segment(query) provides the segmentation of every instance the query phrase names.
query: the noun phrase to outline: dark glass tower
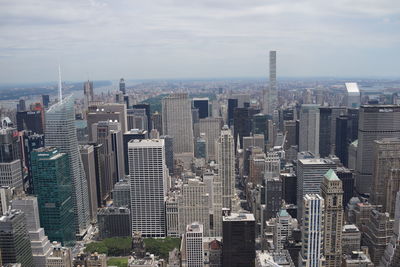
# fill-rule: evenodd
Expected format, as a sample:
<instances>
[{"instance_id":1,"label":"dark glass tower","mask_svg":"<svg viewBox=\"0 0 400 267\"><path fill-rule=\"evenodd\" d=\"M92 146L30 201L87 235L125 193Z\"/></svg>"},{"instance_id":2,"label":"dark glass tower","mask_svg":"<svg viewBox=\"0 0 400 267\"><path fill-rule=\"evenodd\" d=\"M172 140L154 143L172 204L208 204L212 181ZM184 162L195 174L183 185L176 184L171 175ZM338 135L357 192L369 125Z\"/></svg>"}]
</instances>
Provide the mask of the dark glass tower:
<instances>
[{"instance_id":1,"label":"dark glass tower","mask_svg":"<svg viewBox=\"0 0 400 267\"><path fill-rule=\"evenodd\" d=\"M60 153L58 149L53 147L44 147L32 151L32 170L34 186L34 194L37 196L40 216L41 225L45 230L46 234L51 241L60 241L64 245L68 246L73 245L75 240L74 213L72 196L73 192L72 187L72 180L70 174L68 158L65 153Z\"/></svg>"},{"instance_id":2,"label":"dark glass tower","mask_svg":"<svg viewBox=\"0 0 400 267\"><path fill-rule=\"evenodd\" d=\"M209 99L207 98L194 98L193 101L193 107L197 109L198 109L199 113L199 119L205 118L209 116Z\"/></svg>"}]
</instances>

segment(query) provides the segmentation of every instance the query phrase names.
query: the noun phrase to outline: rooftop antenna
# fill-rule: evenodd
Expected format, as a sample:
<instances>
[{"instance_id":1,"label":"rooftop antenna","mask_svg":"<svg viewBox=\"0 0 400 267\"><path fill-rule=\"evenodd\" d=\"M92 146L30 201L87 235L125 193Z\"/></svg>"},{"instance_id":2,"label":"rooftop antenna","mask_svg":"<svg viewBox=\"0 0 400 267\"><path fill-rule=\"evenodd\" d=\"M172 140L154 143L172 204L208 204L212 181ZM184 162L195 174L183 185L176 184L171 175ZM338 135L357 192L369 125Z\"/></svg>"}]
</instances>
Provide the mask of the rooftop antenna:
<instances>
[{"instance_id":1,"label":"rooftop antenna","mask_svg":"<svg viewBox=\"0 0 400 267\"><path fill-rule=\"evenodd\" d=\"M62 89L61 74L61 68L59 63L59 79L58 83L59 95L59 100L61 103L62 99Z\"/></svg>"}]
</instances>

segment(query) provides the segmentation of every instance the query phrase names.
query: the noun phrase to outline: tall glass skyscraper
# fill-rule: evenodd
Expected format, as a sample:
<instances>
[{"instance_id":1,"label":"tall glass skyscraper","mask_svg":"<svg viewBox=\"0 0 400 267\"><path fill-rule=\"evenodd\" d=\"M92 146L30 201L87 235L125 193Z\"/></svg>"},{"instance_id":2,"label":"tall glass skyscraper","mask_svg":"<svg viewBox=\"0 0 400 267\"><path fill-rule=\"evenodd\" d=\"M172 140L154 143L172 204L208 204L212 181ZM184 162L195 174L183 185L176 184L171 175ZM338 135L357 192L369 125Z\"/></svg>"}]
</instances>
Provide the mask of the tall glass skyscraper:
<instances>
[{"instance_id":1,"label":"tall glass skyscraper","mask_svg":"<svg viewBox=\"0 0 400 267\"><path fill-rule=\"evenodd\" d=\"M87 182L79 150L77 138L75 122L74 101L71 95L50 107L46 113L46 128L45 132L46 140L46 145L58 148L61 153L66 153L69 161L69 169L72 180L73 190L72 198L73 198L75 218L75 229L77 235L84 235L90 223L90 214Z\"/></svg>"},{"instance_id":2,"label":"tall glass skyscraper","mask_svg":"<svg viewBox=\"0 0 400 267\"><path fill-rule=\"evenodd\" d=\"M75 240L74 215L73 210L72 187L72 183L69 166L68 157L65 153L60 153L58 149L53 147L44 147L35 150L31 153L32 159L32 170L34 186L34 194L38 197L38 202L41 225L45 229L45 233L51 241L59 241L64 245L69 246L73 244Z\"/></svg>"}]
</instances>

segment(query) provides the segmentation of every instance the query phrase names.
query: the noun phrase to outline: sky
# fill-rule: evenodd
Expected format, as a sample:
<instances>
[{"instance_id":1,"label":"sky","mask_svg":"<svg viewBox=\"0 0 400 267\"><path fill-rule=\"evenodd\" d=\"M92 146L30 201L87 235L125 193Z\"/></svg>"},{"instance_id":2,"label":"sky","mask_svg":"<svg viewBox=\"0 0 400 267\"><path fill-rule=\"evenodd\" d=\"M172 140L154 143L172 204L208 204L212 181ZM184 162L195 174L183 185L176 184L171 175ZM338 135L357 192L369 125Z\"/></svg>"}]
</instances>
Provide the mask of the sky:
<instances>
[{"instance_id":1,"label":"sky","mask_svg":"<svg viewBox=\"0 0 400 267\"><path fill-rule=\"evenodd\" d=\"M400 77L400 0L394 0L161 0L0 0L0 83L13 83L55 81L58 77L58 63L62 66L63 79L77 81L89 79L100 80L125 78L132 79L207 78L242 77L268 77L268 50L277 50L277 75L283 77Z\"/></svg>"}]
</instances>

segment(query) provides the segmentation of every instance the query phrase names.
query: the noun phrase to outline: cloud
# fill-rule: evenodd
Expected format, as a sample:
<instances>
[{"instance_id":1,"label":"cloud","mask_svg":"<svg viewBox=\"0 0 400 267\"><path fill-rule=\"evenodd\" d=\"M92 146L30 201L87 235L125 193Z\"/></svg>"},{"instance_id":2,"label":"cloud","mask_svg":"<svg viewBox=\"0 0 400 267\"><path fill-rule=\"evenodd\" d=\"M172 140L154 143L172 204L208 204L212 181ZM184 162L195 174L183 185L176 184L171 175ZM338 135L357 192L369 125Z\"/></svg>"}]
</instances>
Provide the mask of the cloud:
<instances>
[{"instance_id":1,"label":"cloud","mask_svg":"<svg viewBox=\"0 0 400 267\"><path fill-rule=\"evenodd\" d=\"M278 49L278 72L285 76L311 75L316 76L331 73L335 75L393 75L399 67L400 57L398 50L400 46L400 0L338 0L334 1L308 0L161 0L143 1L121 0L67 0L63 1L49 0L2 0L0 4L0 62L0 81L14 81L24 79L31 81L52 80L57 62L61 61L64 66L66 78L72 80L83 80L89 71L93 79L105 79L123 76L131 78L185 77L189 75L214 76L260 76L266 73L267 50ZM383 66L377 70L376 65ZM347 66L343 68L344 60Z\"/></svg>"}]
</instances>

